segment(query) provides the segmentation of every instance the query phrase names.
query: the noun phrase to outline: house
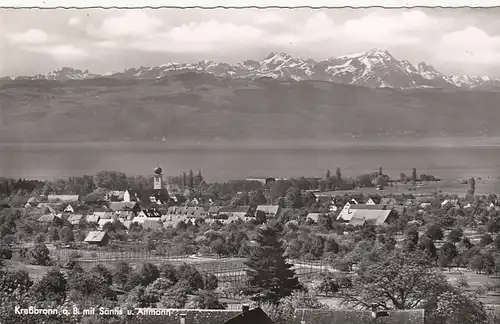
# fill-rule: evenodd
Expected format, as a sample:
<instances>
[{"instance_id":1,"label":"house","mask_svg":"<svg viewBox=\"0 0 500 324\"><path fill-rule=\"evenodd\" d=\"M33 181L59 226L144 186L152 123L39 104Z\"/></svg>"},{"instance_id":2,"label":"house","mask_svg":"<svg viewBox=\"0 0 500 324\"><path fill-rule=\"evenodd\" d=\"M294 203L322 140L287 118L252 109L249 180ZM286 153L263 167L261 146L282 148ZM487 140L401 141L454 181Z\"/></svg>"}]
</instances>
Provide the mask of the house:
<instances>
[{"instance_id":1,"label":"house","mask_svg":"<svg viewBox=\"0 0 500 324\"><path fill-rule=\"evenodd\" d=\"M266 217L276 217L281 211L281 207L278 205L258 205L257 208L256 212L261 212L265 213Z\"/></svg>"},{"instance_id":2,"label":"house","mask_svg":"<svg viewBox=\"0 0 500 324\"><path fill-rule=\"evenodd\" d=\"M425 209L430 207L431 205L432 204L428 202L424 202L420 204L420 207Z\"/></svg>"},{"instance_id":3,"label":"house","mask_svg":"<svg viewBox=\"0 0 500 324\"><path fill-rule=\"evenodd\" d=\"M218 215L219 212L221 208L220 206L210 206L210 207L207 212L208 217L213 217L217 215Z\"/></svg>"},{"instance_id":4,"label":"house","mask_svg":"<svg viewBox=\"0 0 500 324\"><path fill-rule=\"evenodd\" d=\"M106 224L111 223L115 222L114 221L113 219L99 219L98 224L100 229L102 230Z\"/></svg>"},{"instance_id":5,"label":"house","mask_svg":"<svg viewBox=\"0 0 500 324\"><path fill-rule=\"evenodd\" d=\"M459 203L458 204L458 200L454 199L446 199L441 203L441 207L444 208L448 206L456 207Z\"/></svg>"},{"instance_id":6,"label":"house","mask_svg":"<svg viewBox=\"0 0 500 324\"><path fill-rule=\"evenodd\" d=\"M111 202L120 202L124 201L125 193L125 191L110 191L105 194L105 198L104 199Z\"/></svg>"},{"instance_id":7,"label":"house","mask_svg":"<svg viewBox=\"0 0 500 324\"><path fill-rule=\"evenodd\" d=\"M68 217L68 222L73 225L78 225L81 221L83 219L83 215L81 214L73 214Z\"/></svg>"},{"instance_id":8,"label":"house","mask_svg":"<svg viewBox=\"0 0 500 324\"><path fill-rule=\"evenodd\" d=\"M217 218L223 218L227 219L232 216L237 216L242 218L246 216L247 215L251 214L251 207L249 206L239 206L235 207L222 207L219 211L219 215L218 213Z\"/></svg>"},{"instance_id":9,"label":"house","mask_svg":"<svg viewBox=\"0 0 500 324\"><path fill-rule=\"evenodd\" d=\"M91 214L89 215L87 215L86 218L87 223L98 223L100 218L99 215Z\"/></svg>"},{"instance_id":10,"label":"house","mask_svg":"<svg viewBox=\"0 0 500 324\"><path fill-rule=\"evenodd\" d=\"M63 211L67 213L75 213L75 208L70 204L69 203Z\"/></svg>"},{"instance_id":11,"label":"house","mask_svg":"<svg viewBox=\"0 0 500 324\"><path fill-rule=\"evenodd\" d=\"M307 219L313 221L315 223L317 223L319 218L322 213L309 213L308 212L306 220Z\"/></svg>"},{"instance_id":12,"label":"house","mask_svg":"<svg viewBox=\"0 0 500 324\"><path fill-rule=\"evenodd\" d=\"M138 217L153 218L159 218L162 216L160 212L158 210L154 209L144 209L137 214Z\"/></svg>"},{"instance_id":13,"label":"house","mask_svg":"<svg viewBox=\"0 0 500 324\"><path fill-rule=\"evenodd\" d=\"M123 222L123 221L128 220L132 220L136 215L131 211L119 211L115 213L117 215L119 220Z\"/></svg>"},{"instance_id":14,"label":"house","mask_svg":"<svg viewBox=\"0 0 500 324\"><path fill-rule=\"evenodd\" d=\"M104 246L108 244L109 242L109 236L107 232L101 231L92 231L87 234L87 235L84 241L92 245Z\"/></svg>"},{"instance_id":15,"label":"house","mask_svg":"<svg viewBox=\"0 0 500 324\"><path fill-rule=\"evenodd\" d=\"M222 323L225 324L275 324L266 313L259 307L250 310L248 306L244 305L241 313L226 321Z\"/></svg>"},{"instance_id":16,"label":"house","mask_svg":"<svg viewBox=\"0 0 500 324\"><path fill-rule=\"evenodd\" d=\"M24 207L27 208L31 208L36 207L38 203L36 198L34 197L30 197L27 201Z\"/></svg>"},{"instance_id":17,"label":"house","mask_svg":"<svg viewBox=\"0 0 500 324\"><path fill-rule=\"evenodd\" d=\"M78 202L79 198L79 195L48 195L47 199L48 199L49 202Z\"/></svg>"},{"instance_id":18,"label":"house","mask_svg":"<svg viewBox=\"0 0 500 324\"><path fill-rule=\"evenodd\" d=\"M142 223L138 223L145 229L154 230L160 230L163 226L163 224L161 218L148 218L144 220L143 219Z\"/></svg>"},{"instance_id":19,"label":"house","mask_svg":"<svg viewBox=\"0 0 500 324\"><path fill-rule=\"evenodd\" d=\"M376 210L374 211L386 210L385 207L379 205L375 205L357 204L352 205L348 202L344 207L337 217L337 220L340 221L349 222L354 214L354 211L359 210Z\"/></svg>"},{"instance_id":20,"label":"house","mask_svg":"<svg viewBox=\"0 0 500 324\"><path fill-rule=\"evenodd\" d=\"M366 224L378 226L387 223L395 217L395 214L393 210L380 210L358 209L353 209L350 216L349 225L357 226L361 226Z\"/></svg>"},{"instance_id":21,"label":"house","mask_svg":"<svg viewBox=\"0 0 500 324\"><path fill-rule=\"evenodd\" d=\"M137 191L131 190L129 189L124 192L123 198L123 202L138 202L139 200L139 196Z\"/></svg>"},{"instance_id":22,"label":"house","mask_svg":"<svg viewBox=\"0 0 500 324\"><path fill-rule=\"evenodd\" d=\"M60 214L46 214L44 215L43 215L37 219L38 222L47 223L51 223L57 219L55 218L61 219L62 215Z\"/></svg>"},{"instance_id":23,"label":"house","mask_svg":"<svg viewBox=\"0 0 500 324\"><path fill-rule=\"evenodd\" d=\"M96 211L92 214L100 219L113 219L115 217L115 213L108 211Z\"/></svg>"},{"instance_id":24,"label":"house","mask_svg":"<svg viewBox=\"0 0 500 324\"><path fill-rule=\"evenodd\" d=\"M123 202L110 202L108 208L114 212L129 211L133 211L131 212L137 213L140 211L140 207L138 203L136 202L125 202L121 201Z\"/></svg>"},{"instance_id":25,"label":"house","mask_svg":"<svg viewBox=\"0 0 500 324\"><path fill-rule=\"evenodd\" d=\"M370 197L366 202L367 205L377 205L381 204L381 199L382 198L378 197L373 196L375 197Z\"/></svg>"}]
</instances>

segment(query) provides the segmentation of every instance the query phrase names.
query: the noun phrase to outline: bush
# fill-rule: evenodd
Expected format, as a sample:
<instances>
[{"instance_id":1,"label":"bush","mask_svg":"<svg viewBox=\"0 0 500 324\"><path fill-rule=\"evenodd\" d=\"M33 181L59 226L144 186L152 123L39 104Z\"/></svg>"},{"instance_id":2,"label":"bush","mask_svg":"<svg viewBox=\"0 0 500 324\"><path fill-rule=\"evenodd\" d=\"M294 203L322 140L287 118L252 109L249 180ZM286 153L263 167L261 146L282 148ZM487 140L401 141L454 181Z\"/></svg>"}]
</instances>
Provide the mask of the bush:
<instances>
[{"instance_id":1,"label":"bush","mask_svg":"<svg viewBox=\"0 0 500 324\"><path fill-rule=\"evenodd\" d=\"M46 245L44 244L36 244L32 249L28 250L27 260L30 264L35 265L37 265L48 266L52 264L52 262L50 258L50 253Z\"/></svg>"}]
</instances>

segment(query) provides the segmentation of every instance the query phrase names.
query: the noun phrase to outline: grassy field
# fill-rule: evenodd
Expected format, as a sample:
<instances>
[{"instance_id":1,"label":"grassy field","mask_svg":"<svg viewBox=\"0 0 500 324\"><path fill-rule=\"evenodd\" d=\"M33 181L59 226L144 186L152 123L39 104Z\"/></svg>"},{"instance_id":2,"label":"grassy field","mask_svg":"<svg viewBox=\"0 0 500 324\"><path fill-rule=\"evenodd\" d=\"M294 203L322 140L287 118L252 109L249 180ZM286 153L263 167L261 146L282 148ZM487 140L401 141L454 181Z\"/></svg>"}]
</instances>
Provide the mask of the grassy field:
<instances>
[{"instance_id":1,"label":"grassy field","mask_svg":"<svg viewBox=\"0 0 500 324\"><path fill-rule=\"evenodd\" d=\"M457 180L444 180L437 182L427 182L417 186L414 190L410 190L414 186L410 184L397 184L392 187L388 186L383 189L385 190L376 190L376 188L360 188L355 190L331 191L321 193L321 195L339 196L344 195L362 194L366 196L373 195L387 195L392 194L396 195L407 194L411 194L415 196L432 194L433 193L440 192L461 197L465 196L469 187L467 184L463 184ZM476 195L487 195L493 193L500 193L500 179L496 178L476 180Z\"/></svg>"}]
</instances>

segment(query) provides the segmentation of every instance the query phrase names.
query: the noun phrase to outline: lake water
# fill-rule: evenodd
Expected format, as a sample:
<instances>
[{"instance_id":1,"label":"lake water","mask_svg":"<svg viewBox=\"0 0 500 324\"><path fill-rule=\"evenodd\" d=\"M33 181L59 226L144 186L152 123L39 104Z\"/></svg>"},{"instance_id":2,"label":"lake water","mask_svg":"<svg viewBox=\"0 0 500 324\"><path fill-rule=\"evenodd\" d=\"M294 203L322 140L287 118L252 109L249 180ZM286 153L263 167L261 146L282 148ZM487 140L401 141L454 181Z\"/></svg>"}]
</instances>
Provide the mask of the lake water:
<instances>
[{"instance_id":1,"label":"lake water","mask_svg":"<svg viewBox=\"0 0 500 324\"><path fill-rule=\"evenodd\" d=\"M241 179L252 176L259 177L268 176L285 177L308 176L323 176L328 168L334 174L336 167L340 167L343 175L347 177L375 171L382 165L385 174L398 178L401 171L410 176L412 168L416 168L418 173L427 173L443 179L467 178L472 176L496 178L500 176L500 146L438 147L375 145L361 145L320 148L311 147L261 148L252 147L210 148L206 146L192 147L170 147L159 143L118 145L109 143L99 144L52 144L0 144L0 176L47 179L74 175L91 174L103 170L114 170L133 175L140 174L144 175L151 174L154 167L160 163L166 175L178 175L184 172L201 170L208 181L216 181L234 179Z\"/></svg>"}]
</instances>

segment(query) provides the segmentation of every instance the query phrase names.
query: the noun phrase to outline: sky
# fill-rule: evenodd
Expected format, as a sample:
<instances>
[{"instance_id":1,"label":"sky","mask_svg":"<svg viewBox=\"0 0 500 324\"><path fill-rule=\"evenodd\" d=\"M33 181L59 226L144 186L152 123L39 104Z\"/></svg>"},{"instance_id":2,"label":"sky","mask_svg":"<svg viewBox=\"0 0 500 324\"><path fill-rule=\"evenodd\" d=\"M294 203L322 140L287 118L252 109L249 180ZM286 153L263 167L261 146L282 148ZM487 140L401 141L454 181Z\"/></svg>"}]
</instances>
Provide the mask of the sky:
<instances>
[{"instance_id":1,"label":"sky","mask_svg":"<svg viewBox=\"0 0 500 324\"><path fill-rule=\"evenodd\" d=\"M387 50L398 60L407 60L415 64L423 61L446 73L463 73L471 75L500 76L500 8L480 9L416 9L176 9L136 9L132 10L104 9L0 9L0 76L14 76L46 73L65 66L88 70L94 73L118 72L130 68L163 64L170 62L191 62L206 60L230 63L263 59L271 52L283 52L304 58L321 59L366 51L376 48Z\"/></svg>"}]
</instances>

